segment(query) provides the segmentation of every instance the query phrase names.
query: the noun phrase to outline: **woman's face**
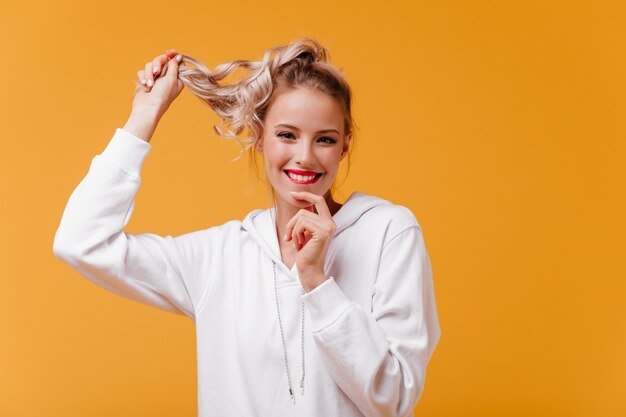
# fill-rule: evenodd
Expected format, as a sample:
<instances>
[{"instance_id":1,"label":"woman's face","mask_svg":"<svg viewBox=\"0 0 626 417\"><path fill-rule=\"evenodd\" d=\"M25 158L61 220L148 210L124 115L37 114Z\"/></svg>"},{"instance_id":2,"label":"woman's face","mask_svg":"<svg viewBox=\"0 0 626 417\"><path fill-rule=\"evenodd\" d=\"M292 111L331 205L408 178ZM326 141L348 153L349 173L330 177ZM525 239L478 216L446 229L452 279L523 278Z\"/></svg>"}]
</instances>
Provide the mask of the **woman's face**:
<instances>
[{"instance_id":1,"label":"woman's face","mask_svg":"<svg viewBox=\"0 0 626 417\"><path fill-rule=\"evenodd\" d=\"M307 191L319 195L325 195L330 188L337 174L340 162L347 153L350 137L344 137L343 127L344 123L342 109L334 98L324 93L307 88L298 88L283 92L276 96L266 115L262 140L257 145L257 150L263 154L267 176L276 193L277 197L297 207L304 207L311 204L293 198L288 192L292 191Z\"/></svg>"}]
</instances>

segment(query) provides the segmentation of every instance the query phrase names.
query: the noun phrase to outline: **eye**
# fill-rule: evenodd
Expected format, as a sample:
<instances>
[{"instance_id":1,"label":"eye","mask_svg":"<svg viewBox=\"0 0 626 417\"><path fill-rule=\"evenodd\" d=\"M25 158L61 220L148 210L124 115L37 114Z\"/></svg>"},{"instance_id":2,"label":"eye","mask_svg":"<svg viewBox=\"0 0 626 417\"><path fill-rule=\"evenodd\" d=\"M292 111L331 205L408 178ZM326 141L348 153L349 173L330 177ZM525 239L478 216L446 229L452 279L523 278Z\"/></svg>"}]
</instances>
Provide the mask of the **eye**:
<instances>
[{"instance_id":1,"label":"eye","mask_svg":"<svg viewBox=\"0 0 626 417\"><path fill-rule=\"evenodd\" d=\"M337 142L334 138L330 137L322 137L317 140L322 141L328 144L333 144ZM289 132L281 132L276 135L276 136L284 138L293 138L293 134Z\"/></svg>"},{"instance_id":2,"label":"eye","mask_svg":"<svg viewBox=\"0 0 626 417\"><path fill-rule=\"evenodd\" d=\"M289 132L282 132L277 134L278 137L284 137L282 138L286 137L282 135L288 135L292 137L294 136Z\"/></svg>"},{"instance_id":3,"label":"eye","mask_svg":"<svg viewBox=\"0 0 626 417\"><path fill-rule=\"evenodd\" d=\"M336 140L330 137L323 137L321 138L319 139L321 140L326 139L329 141L325 143L333 144L336 143Z\"/></svg>"}]
</instances>

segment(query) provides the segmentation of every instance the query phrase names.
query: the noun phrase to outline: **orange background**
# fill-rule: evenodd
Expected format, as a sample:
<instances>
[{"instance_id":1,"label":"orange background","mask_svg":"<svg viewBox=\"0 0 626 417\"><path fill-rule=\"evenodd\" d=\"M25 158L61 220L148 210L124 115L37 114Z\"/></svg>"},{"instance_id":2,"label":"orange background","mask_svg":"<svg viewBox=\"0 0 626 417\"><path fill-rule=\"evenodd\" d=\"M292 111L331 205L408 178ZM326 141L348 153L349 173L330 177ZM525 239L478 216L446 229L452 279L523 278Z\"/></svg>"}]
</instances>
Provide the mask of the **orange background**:
<instances>
[{"instance_id":1,"label":"orange background","mask_svg":"<svg viewBox=\"0 0 626 417\"><path fill-rule=\"evenodd\" d=\"M330 50L331 62L343 69L354 90L354 116L360 128L351 171L338 196L342 203L353 190L370 193L409 207L421 223L432 262L442 335L429 367L423 396L415 411L423 416L626 416L626 220L625 73L626 9L622 1L488 1L384 2L372 6L362 2L239 1L230 3L110 1L93 5L75 1L21 3L5 0L0 12L1 60L0 245L0 416L195 416L197 412L194 323L186 318L123 299L95 286L52 255L52 242L68 197L84 176L90 163L129 116L136 70L170 47L199 59L211 68L233 59L261 59L264 50L302 36L314 36ZM247 159L229 163L240 151L239 145L217 137L211 127L220 119L184 89L155 132L128 233L179 234L244 217L251 209L268 206L264 188L248 176Z\"/></svg>"}]
</instances>

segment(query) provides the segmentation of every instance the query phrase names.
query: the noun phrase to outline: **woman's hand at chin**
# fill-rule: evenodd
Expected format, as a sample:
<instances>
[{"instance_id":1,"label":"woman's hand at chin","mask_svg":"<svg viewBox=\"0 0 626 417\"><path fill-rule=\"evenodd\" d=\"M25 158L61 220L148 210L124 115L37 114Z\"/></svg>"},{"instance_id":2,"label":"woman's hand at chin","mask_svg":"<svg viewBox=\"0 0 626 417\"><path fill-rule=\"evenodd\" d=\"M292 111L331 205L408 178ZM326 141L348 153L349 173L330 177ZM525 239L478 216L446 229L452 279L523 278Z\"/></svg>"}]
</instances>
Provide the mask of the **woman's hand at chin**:
<instances>
[{"instance_id":1,"label":"woman's hand at chin","mask_svg":"<svg viewBox=\"0 0 626 417\"><path fill-rule=\"evenodd\" d=\"M336 229L336 225L333 219L324 197L305 191L290 192L293 198L312 203L311 205L298 211L287 223L284 241L292 241L297 252L296 257L296 263L301 282L305 290L309 292L329 278L325 276L324 268L327 251Z\"/></svg>"}]
</instances>

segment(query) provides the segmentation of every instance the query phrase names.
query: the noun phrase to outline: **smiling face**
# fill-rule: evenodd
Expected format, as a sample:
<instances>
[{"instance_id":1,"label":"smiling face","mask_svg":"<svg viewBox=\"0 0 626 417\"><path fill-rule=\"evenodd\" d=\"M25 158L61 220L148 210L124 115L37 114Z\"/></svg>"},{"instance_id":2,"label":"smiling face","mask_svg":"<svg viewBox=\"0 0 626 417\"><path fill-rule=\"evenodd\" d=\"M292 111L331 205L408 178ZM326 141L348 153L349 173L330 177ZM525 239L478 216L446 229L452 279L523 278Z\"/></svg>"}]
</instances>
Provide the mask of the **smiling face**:
<instances>
[{"instance_id":1,"label":"smiling face","mask_svg":"<svg viewBox=\"0 0 626 417\"><path fill-rule=\"evenodd\" d=\"M304 207L311 204L294 199L288 192L292 191L308 191L315 194L326 196L337 174L340 162L347 153L350 137L344 137L344 119L341 107L333 97L319 91L308 88L296 88L280 93L274 100L266 114L263 137L257 144L257 150L264 155L266 175L276 193L276 197L297 207Z\"/></svg>"}]
</instances>

